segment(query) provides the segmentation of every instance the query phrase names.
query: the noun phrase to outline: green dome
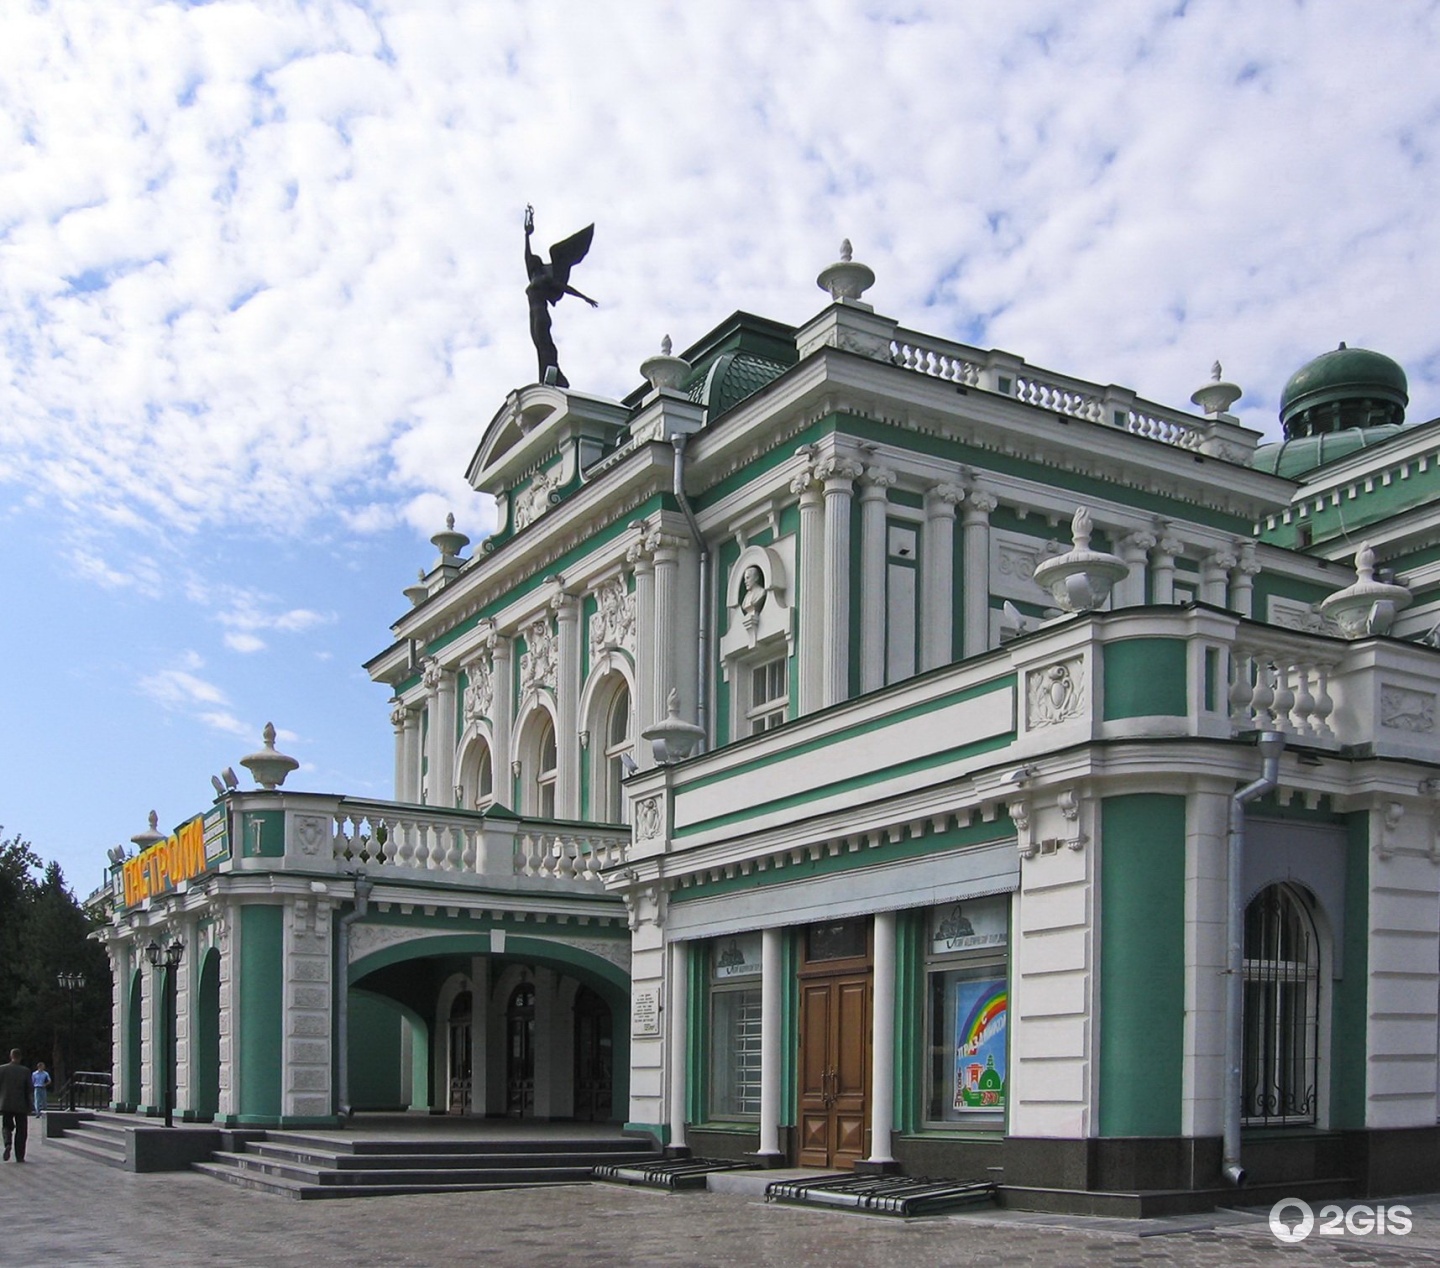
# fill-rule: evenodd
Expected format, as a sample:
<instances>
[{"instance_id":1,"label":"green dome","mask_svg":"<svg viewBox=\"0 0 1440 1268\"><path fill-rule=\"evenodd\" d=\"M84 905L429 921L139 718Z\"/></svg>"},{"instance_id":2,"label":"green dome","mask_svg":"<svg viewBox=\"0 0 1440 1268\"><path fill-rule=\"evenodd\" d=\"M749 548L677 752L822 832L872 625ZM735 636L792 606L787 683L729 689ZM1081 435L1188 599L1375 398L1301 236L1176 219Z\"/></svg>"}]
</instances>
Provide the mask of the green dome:
<instances>
[{"instance_id":1,"label":"green dome","mask_svg":"<svg viewBox=\"0 0 1440 1268\"><path fill-rule=\"evenodd\" d=\"M1278 443L1260 446L1255 452L1251 465L1256 469L1292 479L1297 479L1315 469L1387 440L1404 429L1397 423L1371 427L1355 428L1304 435Z\"/></svg>"},{"instance_id":2,"label":"green dome","mask_svg":"<svg viewBox=\"0 0 1440 1268\"><path fill-rule=\"evenodd\" d=\"M1287 383L1281 397L1280 417L1287 440L1351 429L1367 431L1378 426L1392 426L1402 424L1408 399L1408 381L1402 368L1391 358L1366 349L1348 348L1342 343L1336 350L1322 354L1297 371Z\"/></svg>"}]
</instances>

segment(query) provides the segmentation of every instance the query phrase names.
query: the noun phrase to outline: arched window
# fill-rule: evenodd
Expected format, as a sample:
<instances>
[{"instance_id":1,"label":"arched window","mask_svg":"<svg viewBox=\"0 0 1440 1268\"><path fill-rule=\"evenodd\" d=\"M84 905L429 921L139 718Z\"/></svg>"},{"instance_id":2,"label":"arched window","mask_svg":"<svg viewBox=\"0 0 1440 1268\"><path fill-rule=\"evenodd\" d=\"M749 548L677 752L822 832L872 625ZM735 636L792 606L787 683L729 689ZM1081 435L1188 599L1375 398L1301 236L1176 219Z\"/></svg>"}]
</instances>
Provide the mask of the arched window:
<instances>
[{"instance_id":1,"label":"arched window","mask_svg":"<svg viewBox=\"0 0 1440 1268\"><path fill-rule=\"evenodd\" d=\"M535 748L536 758L534 772L534 812L542 817L554 817L556 804L556 787L558 762L555 729L548 715L543 715Z\"/></svg>"},{"instance_id":2,"label":"arched window","mask_svg":"<svg viewBox=\"0 0 1440 1268\"><path fill-rule=\"evenodd\" d=\"M494 785L494 763L490 746L486 740L478 738L467 747L462 763L460 779L462 794L462 805L483 811L489 808L496 801Z\"/></svg>"},{"instance_id":3,"label":"arched window","mask_svg":"<svg viewBox=\"0 0 1440 1268\"><path fill-rule=\"evenodd\" d=\"M605 822L622 823L628 822L628 806L622 785L626 774L624 759L631 756L633 748L631 696L627 685L623 681L610 701L604 732L605 740L602 756L603 770L603 803L599 808L601 817Z\"/></svg>"},{"instance_id":4,"label":"arched window","mask_svg":"<svg viewBox=\"0 0 1440 1268\"><path fill-rule=\"evenodd\" d=\"M1302 894L1289 884L1275 884L1261 891L1246 908L1244 940L1244 1015L1242 1117L1247 1124L1314 1123L1317 1118L1319 987L1319 947L1314 925Z\"/></svg>"}]
</instances>

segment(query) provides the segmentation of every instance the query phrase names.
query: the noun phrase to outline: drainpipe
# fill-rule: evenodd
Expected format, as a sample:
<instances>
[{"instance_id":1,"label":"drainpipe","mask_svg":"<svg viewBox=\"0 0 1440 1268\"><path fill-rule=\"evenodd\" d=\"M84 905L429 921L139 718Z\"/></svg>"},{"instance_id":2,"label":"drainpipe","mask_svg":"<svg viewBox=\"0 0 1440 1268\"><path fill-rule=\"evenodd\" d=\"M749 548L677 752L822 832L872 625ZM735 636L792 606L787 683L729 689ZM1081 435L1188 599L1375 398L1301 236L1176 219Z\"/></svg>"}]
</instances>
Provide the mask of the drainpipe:
<instances>
[{"instance_id":1,"label":"drainpipe","mask_svg":"<svg viewBox=\"0 0 1440 1268\"><path fill-rule=\"evenodd\" d=\"M339 919L336 940L337 978L336 1028L337 1054L337 1105L340 1116L347 1121L354 1115L349 1096L348 1028L348 956L350 925L366 917L368 905L368 897L374 885L358 868L354 880L354 909Z\"/></svg>"},{"instance_id":2,"label":"drainpipe","mask_svg":"<svg viewBox=\"0 0 1440 1268\"><path fill-rule=\"evenodd\" d=\"M684 514L698 552L699 562L699 606L697 636L699 667L697 679L696 720L702 731L700 750L708 749L709 633L709 570L710 556L691 506L684 491L684 451L687 437L684 433L672 437L674 460L673 493Z\"/></svg>"},{"instance_id":3,"label":"drainpipe","mask_svg":"<svg viewBox=\"0 0 1440 1268\"><path fill-rule=\"evenodd\" d=\"M1225 1015L1225 1062L1222 1178L1237 1189L1245 1184L1246 1173L1240 1161L1242 1077L1244 927L1244 898L1242 882L1244 847L1245 804L1278 787L1279 758L1285 747L1284 734L1265 730L1256 738L1263 762L1261 777L1233 795L1230 810L1227 858L1227 949Z\"/></svg>"}]
</instances>

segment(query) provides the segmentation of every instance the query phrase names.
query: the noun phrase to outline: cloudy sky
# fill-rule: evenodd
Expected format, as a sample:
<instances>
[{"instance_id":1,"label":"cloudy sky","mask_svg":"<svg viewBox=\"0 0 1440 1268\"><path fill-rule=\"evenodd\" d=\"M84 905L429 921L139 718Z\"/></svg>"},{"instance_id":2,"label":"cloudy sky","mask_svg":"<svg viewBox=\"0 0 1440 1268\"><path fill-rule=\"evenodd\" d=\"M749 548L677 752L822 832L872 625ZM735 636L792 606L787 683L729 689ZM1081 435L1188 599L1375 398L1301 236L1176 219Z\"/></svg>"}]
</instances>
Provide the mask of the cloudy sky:
<instances>
[{"instance_id":1,"label":"cloudy sky","mask_svg":"<svg viewBox=\"0 0 1440 1268\"><path fill-rule=\"evenodd\" d=\"M61 862L82 894L99 882L105 849L140 830L153 807L167 829L210 802L209 775L254 749L267 719L303 764L294 787L387 796L393 763L386 696L358 667L380 648L448 510L478 539L492 512L463 482L463 468L505 392L533 375L523 292L521 213L532 202L545 245L595 220L595 247L573 280L602 304L555 310L562 364L577 389L622 396L666 332L683 347L738 307L797 323L823 304L813 280L847 235L880 279L867 298L901 323L1184 407L1216 358L1247 391L1236 412L1270 434L1285 377L1341 339L1394 355L1410 373L1412 421L1440 415L1440 5L1419 0L1022 0L1018 3L845 0L328 2L15 0L0 10L0 640L9 679L0 738L0 823Z\"/></svg>"}]
</instances>

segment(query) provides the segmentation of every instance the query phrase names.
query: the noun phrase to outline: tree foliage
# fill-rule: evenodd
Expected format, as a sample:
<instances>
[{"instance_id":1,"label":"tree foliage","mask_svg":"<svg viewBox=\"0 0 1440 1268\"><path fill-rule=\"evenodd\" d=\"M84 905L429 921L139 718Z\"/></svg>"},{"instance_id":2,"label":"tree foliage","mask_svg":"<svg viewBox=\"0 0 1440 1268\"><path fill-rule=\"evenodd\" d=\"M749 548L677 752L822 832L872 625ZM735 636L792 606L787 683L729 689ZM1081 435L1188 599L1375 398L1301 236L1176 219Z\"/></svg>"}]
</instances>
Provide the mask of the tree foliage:
<instances>
[{"instance_id":1,"label":"tree foliage","mask_svg":"<svg viewBox=\"0 0 1440 1268\"><path fill-rule=\"evenodd\" d=\"M89 935L93 924L66 886L59 863L44 864L28 842L18 834L5 838L0 828L0 1049L21 1048L27 1065L43 1059L51 1070L57 1088L73 1070L108 1070L110 1065L111 978L107 954ZM83 974L86 986L72 994L59 985L59 974Z\"/></svg>"}]
</instances>

